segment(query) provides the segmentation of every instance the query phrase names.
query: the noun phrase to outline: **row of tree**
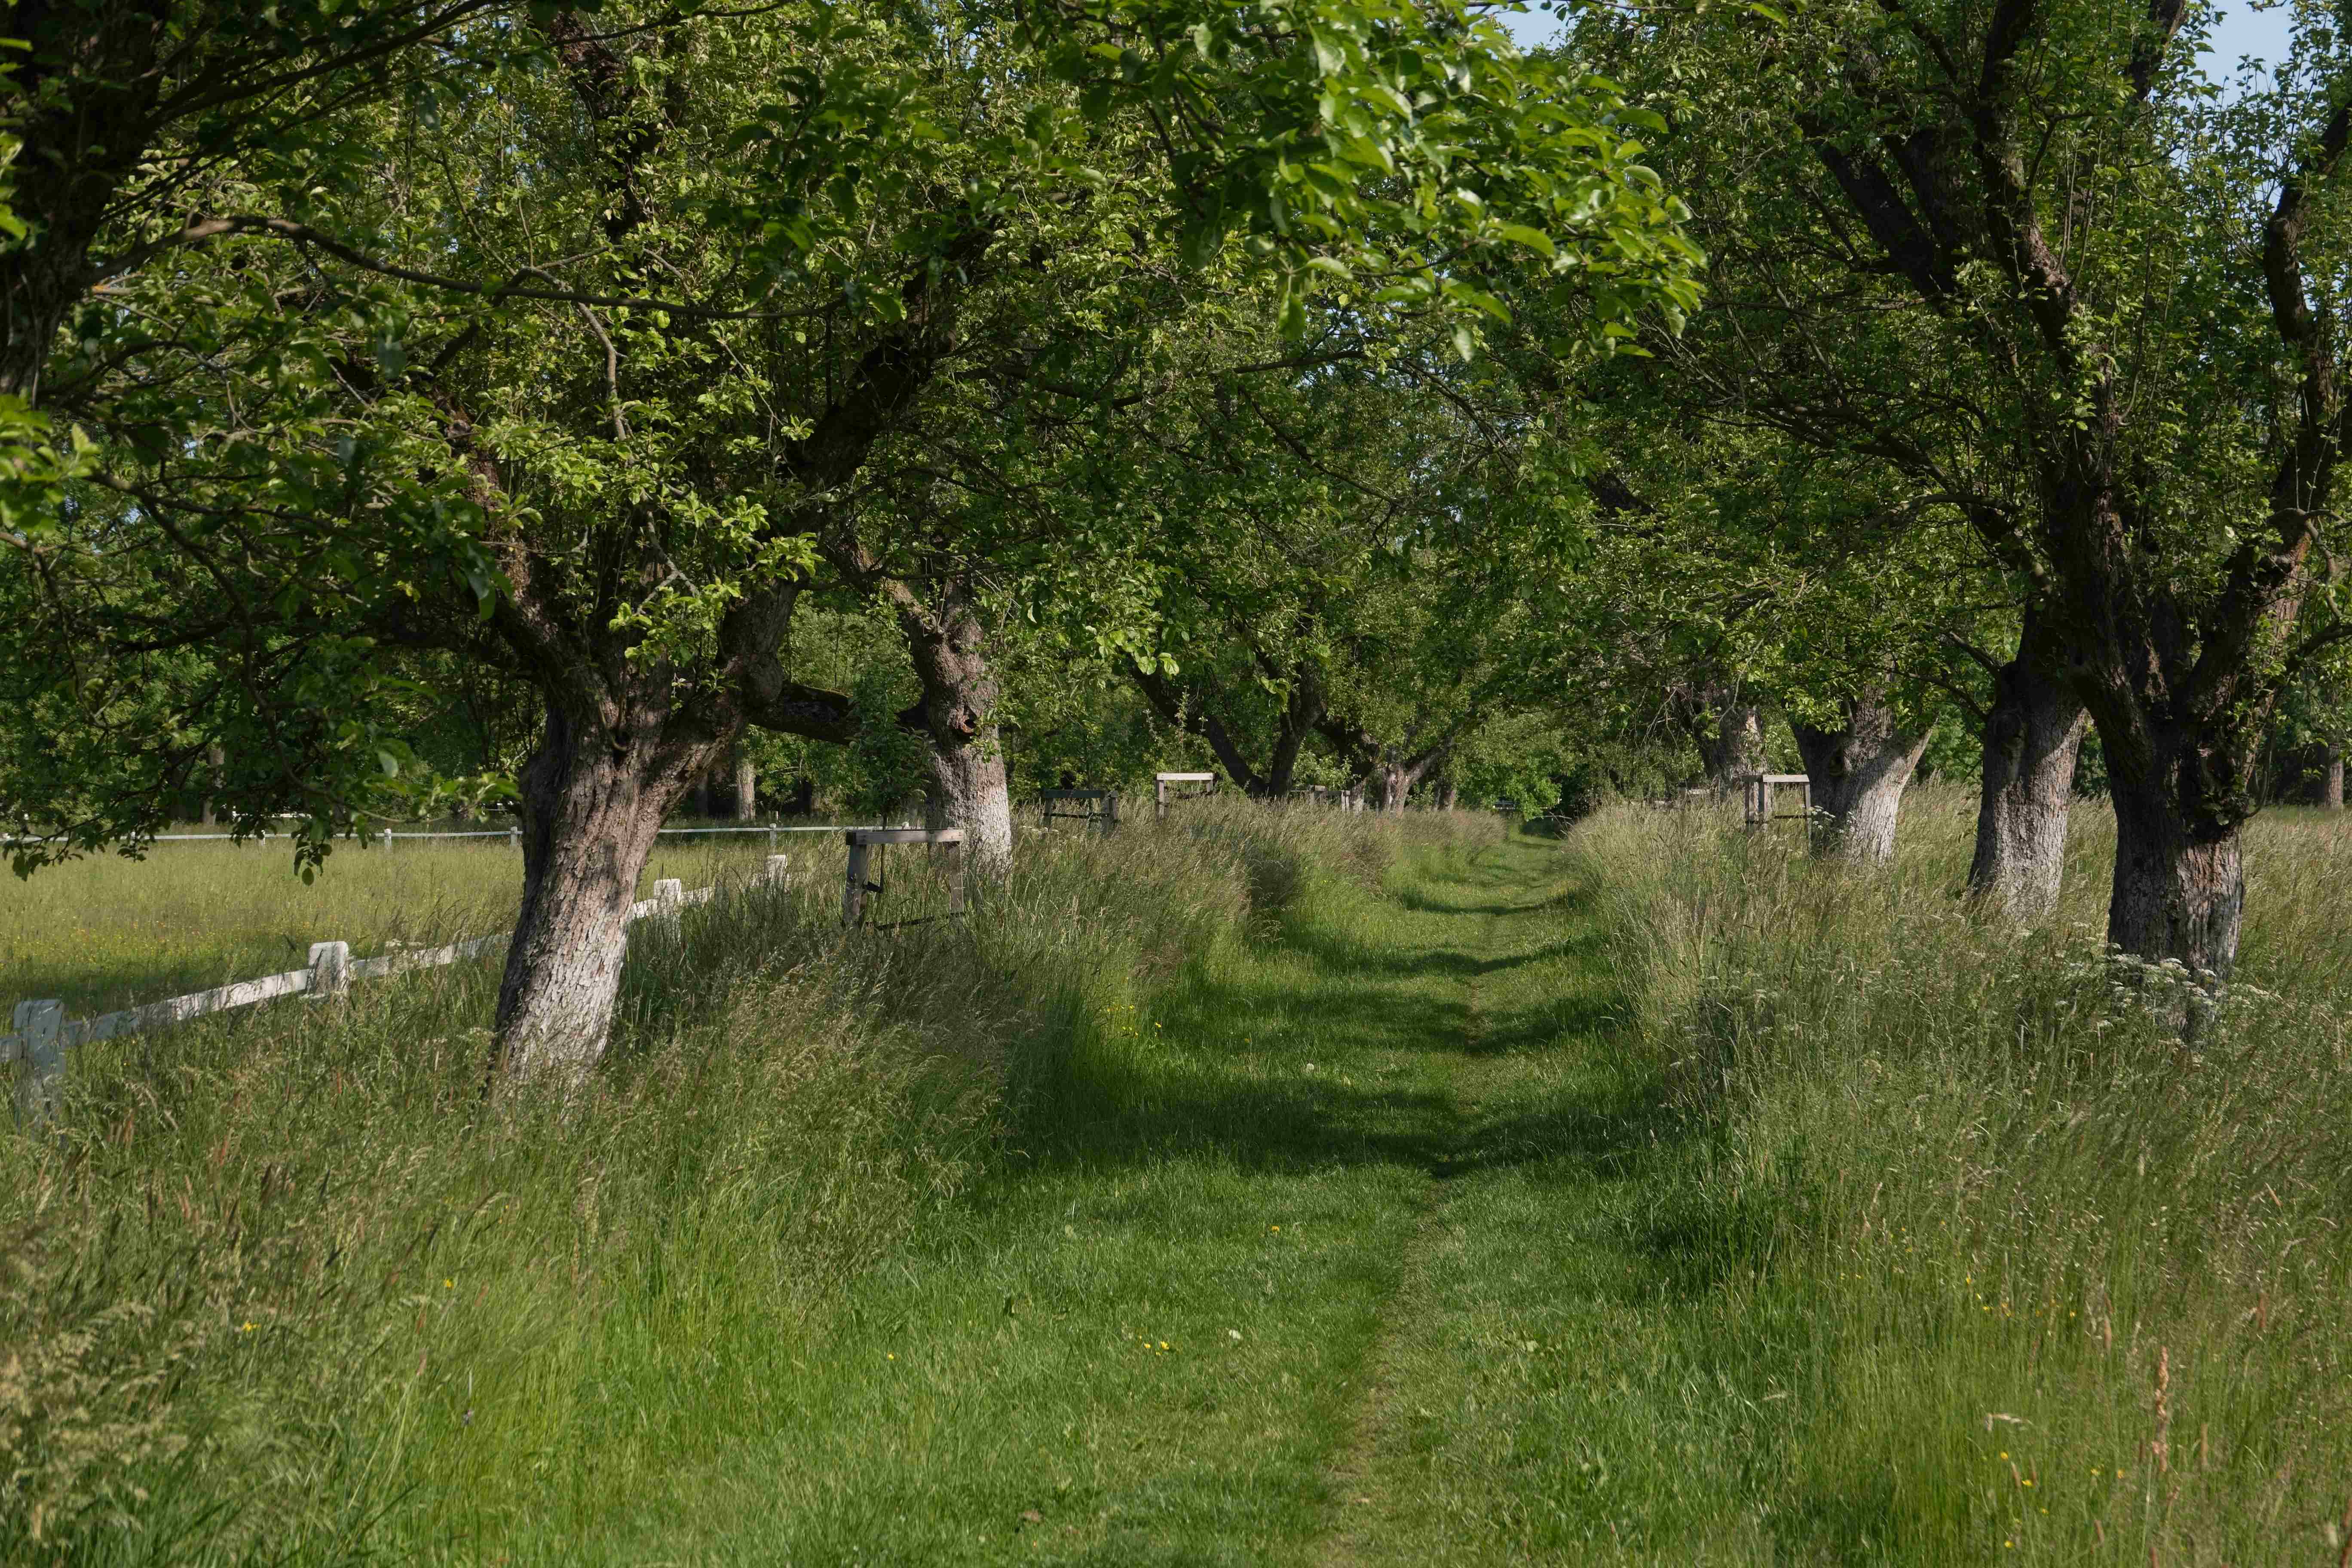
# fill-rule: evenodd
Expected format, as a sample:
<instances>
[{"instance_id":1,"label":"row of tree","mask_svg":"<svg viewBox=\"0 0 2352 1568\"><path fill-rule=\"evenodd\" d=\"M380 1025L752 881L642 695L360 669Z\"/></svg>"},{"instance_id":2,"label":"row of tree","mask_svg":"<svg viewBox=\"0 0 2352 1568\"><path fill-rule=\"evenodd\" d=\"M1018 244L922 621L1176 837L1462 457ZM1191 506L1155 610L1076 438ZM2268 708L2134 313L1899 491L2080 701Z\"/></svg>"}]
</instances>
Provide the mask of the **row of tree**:
<instances>
[{"instance_id":1,"label":"row of tree","mask_svg":"<svg viewBox=\"0 0 2352 1568\"><path fill-rule=\"evenodd\" d=\"M1802 9L1577 6L1560 48L1523 56L1478 5L1449 0L1132 0L732 7L303 1L256 16L204 0L25 0L11 20L0 450L10 806L18 868L145 836L200 798L305 816L309 863L370 804L508 789L525 827L525 890L498 1012L504 1076L575 1079L604 1046L634 885L661 820L694 790L760 759L925 781L989 870L1014 854L1002 718L1017 709L1034 765L1099 770L1139 748L1190 747L1256 795L1361 779L1377 804L1594 772L1666 784L1658 739L1690 744L1718 784L1764 760L1767 711L1784 714L1840 855L1883 858L1920 761L1968 736L1984 784L1974 889L2011 919L2048 910L2086 732L2119 822L2109 935L2133 952L2225 973L2235 953L2257 769L2280 735L2338 759L2352 710L2332 485L2347 416L2336 370L2352 58L2316 24L2277 79L2218 93L2196 67L2205 14L2183 0L1840 0Z\"/></svg>"}]
</instances>

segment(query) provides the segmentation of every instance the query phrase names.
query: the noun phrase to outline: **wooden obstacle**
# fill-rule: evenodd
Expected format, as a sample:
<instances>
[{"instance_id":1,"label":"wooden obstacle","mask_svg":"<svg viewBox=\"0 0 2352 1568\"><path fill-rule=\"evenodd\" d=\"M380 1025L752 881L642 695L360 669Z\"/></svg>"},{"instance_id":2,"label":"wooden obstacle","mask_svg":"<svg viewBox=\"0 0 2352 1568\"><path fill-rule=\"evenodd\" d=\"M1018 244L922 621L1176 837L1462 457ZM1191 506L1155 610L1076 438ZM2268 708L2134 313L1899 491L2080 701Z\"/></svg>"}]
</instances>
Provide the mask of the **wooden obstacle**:
<instances>
[{"instance_id":1,"label":"wooden obstacle","mask_svg":"<svg viewBox=\"0 0 2352 1568\"><path fill-rule=\"evenodd\" d=\"M1055 820L1074 820L1092 826L1107 835L1118 826L1118 795L1114 791L1095 789L1053 789L1041 792L1042 827L1049 830Z\"/></svg>"},{"instance_id":2,"label":"wooden obstacle","mask_svg":"<svg viewBox=\"0 0 2352 1568\"><path fill-rule=\"evenodd\" d=\"M934 859L945 858L948 887L948 908L944 916L912 917L872 927L877 930L890 930L941 918L961 920L965 912L965 887L961 829L856 828L843 834L848 848L842 923L852 930L866 924L873 900L885 894L884 859L890 846L919 845L931 848Z\"/></svg>"},{"instance_id":3,"label":"wooden obstacle","mask_svg":"<svg viewBox=\"0 0 2352 1568\"><path fill-rule=\"evenodd\" d=\"M1213 772L1198 773L1160 773L1155 775L1155 820L1165 820L1171 800L1197 798L1214 794L1219 784L1219 775ZM1171 789L1171 786L1198 785L1202 787Z\"/></svg>"},{"instance_id":4,"label":"wooden obstacle","mask_svg":"<svg viewBox=\"0 0 2352 1568\"><path fill-rule=\"evenodd\" d=\"M1810 820L1812 815L1810 777L1806 774L1756 773L1738 775L1743 792L1744 821L1749 828L1762 827L1776 820ZM1797 812L1784 812L1778 809L1778 792L1783 788L1796 788L1802 792L1802 805Z\"/></svg>"}]
</instances>

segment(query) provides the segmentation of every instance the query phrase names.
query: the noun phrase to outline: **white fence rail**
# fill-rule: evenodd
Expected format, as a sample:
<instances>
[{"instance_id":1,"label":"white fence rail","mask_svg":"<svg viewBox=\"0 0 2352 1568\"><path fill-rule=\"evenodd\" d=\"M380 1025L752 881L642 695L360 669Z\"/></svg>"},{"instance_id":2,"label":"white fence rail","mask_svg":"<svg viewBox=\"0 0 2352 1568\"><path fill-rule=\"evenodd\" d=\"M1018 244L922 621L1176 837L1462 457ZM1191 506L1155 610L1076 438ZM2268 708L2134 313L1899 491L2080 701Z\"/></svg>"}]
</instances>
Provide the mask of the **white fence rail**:
<instances>
[{"instance_id":1,"label":"white fence rail","mask_svg":"<svg viewBox=\"0 0 2352 1568\"><path fill-rule=\"evenodd\" d=\"M306 967L81 1019L66 1019L60 1001L47 998L16 1004L10 1035L0 1037L0 1068L22 1063L17 1098L19 1120L28 1125L47 1120L63 1077L65 1053L90 1043L180 1025L215 1013L257 1005L288 995L308 994L326 1000L346 996L352 981L386 978L416 970L447 965L501 951L511 942L511 932L499 932L430 949L404 951L355 962L345 941L314 942ZM685 907L710 902L718 892L714 886L687 891L676 878L656 881L654 897L630 905L628 921L676 916ZM770 856L760 879L762 886L780 887L789 884L789 857Z\"/></svg>"}]
</instances>

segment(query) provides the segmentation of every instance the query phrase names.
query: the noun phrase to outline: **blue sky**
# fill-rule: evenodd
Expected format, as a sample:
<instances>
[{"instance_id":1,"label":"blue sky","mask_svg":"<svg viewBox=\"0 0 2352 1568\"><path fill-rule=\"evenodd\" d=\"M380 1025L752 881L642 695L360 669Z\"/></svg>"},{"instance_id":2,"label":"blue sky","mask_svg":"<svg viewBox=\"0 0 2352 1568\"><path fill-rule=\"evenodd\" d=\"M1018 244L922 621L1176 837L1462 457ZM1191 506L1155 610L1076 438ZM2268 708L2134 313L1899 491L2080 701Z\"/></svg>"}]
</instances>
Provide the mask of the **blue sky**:
<instances>
[{"instance_id":1,"label":"blue sky","mask_svg":"<svg viewBox=\"0 0 2352 1568\"><path fill-rule=\"evenodd\" d=\"M2225 6L2210 34L2211 47L2206 58L2207 72L2218 79L2234 75L2238 59L2245 55L2257 58L2274 67L2284 59L2292 29L2292 7L2284 5L2259 13L2242 0ZM1557 32L1558 19L1547 15L1530 12L1504 17L1514 37L1525 47L1548 40Z\"/></svg>"}]
</instances>

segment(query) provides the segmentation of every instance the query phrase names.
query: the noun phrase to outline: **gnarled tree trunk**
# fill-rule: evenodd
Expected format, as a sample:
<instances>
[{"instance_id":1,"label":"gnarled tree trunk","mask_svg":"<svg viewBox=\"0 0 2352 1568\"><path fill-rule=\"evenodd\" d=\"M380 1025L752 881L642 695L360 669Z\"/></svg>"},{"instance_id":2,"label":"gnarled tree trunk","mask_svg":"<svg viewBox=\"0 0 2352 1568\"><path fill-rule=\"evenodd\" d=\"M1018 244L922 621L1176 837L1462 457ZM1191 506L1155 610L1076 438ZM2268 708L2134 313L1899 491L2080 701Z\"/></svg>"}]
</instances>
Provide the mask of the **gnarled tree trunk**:
<instances>
[{"instance_id":1,"label":"gnarled tree trunk","mask_svg":"<svg viewBox=\"0 0 2352 1568\"><path fill-rule=\"evenodd\" d=\"M995 713L1000 693L998 682L987 658L987 630L968 589L959 584L947 586L931 605L920 604L909 592L898 599L898 614L923 694L916 705L900 715L900 722L921 731L929 741L933 794L948 823L963 830L966 864L976 873L999 877L1011 869L1013 838L1007 777Z\"/></svg>"},{"instance_id":2,"label":"gnarled tree trunk","mask_svg":"<svg viewBox=\"0 0 2352 1568\"><path fill-rule=\"evenodd\" d=\"M1981 786L1976 847L1969 880L1970 894L2023 924L2045 920L2056 907L2066 847L2074 776L2089 715L2076 693L2066 685L2035 614L2028 610L2016 656L1998 671L1983 731Z\"/></svg>"},{"instance_id":3,"label":"gnarled tree trunk","mask_svg":"<svg viewBox=\"0 0 2352 1568\"><path fill-rule=\"evenodd\" d=\"M709 762L707 750L644 739L593 715L572 715L551 704L541 745L519 780L524 858L524 892L496 1010L504 1075L573 1088L602 1056L609 1033L628 941L628 911L663 818Z\"/></svg>"},{"instance_id":4,"label":"gnarled tree trunk","mask_svg":"<svg viewBox=\"0 0 2352 1568\"><path fill-rule=\"evenodd\" d=\"M1905 729L1883 691L1868 690L1843 702L1843 726L1825 731L1794 721L1791 726L1811 780L1811 804L1822 818L1815 826L1814 852L1870 863L1883 863L1893 855L1899 805L1927 740L1926 730Z\"/></svg>"},{"instance_id":5,"label":"gnarled tree trunk","mask_svg":"<svg viewBox=\"0 0 2352 1568\"><path fill-rule=\"evenodd\" d=\"M2245 898L2239 826L2249 805L2239 792L2214 784L2250 773L2251 745L2242 758L2231 758L2211 735L2159 723L2140 723L2121 735L2100 724L2116 824L2116 852L2108 921L2108 942L2152 962L2176 958L2189 969L2226 978L2234 966Z\"/></svg>"},{"instance_id":6,"label":"gnarled tree trunk","mask_svg":"<svg viewBox=\"0 0 2352 1568\"><path fill-rule=\"evenodd\" d=\"M1719 793L1728 793L1741 775L1763 772L1765 761L1765 750L1759 709L1753 704L1733 703L1721 709L1713 734L1703 742L1702 750L1711 786Z\"/></svg>"}]
</instances>

